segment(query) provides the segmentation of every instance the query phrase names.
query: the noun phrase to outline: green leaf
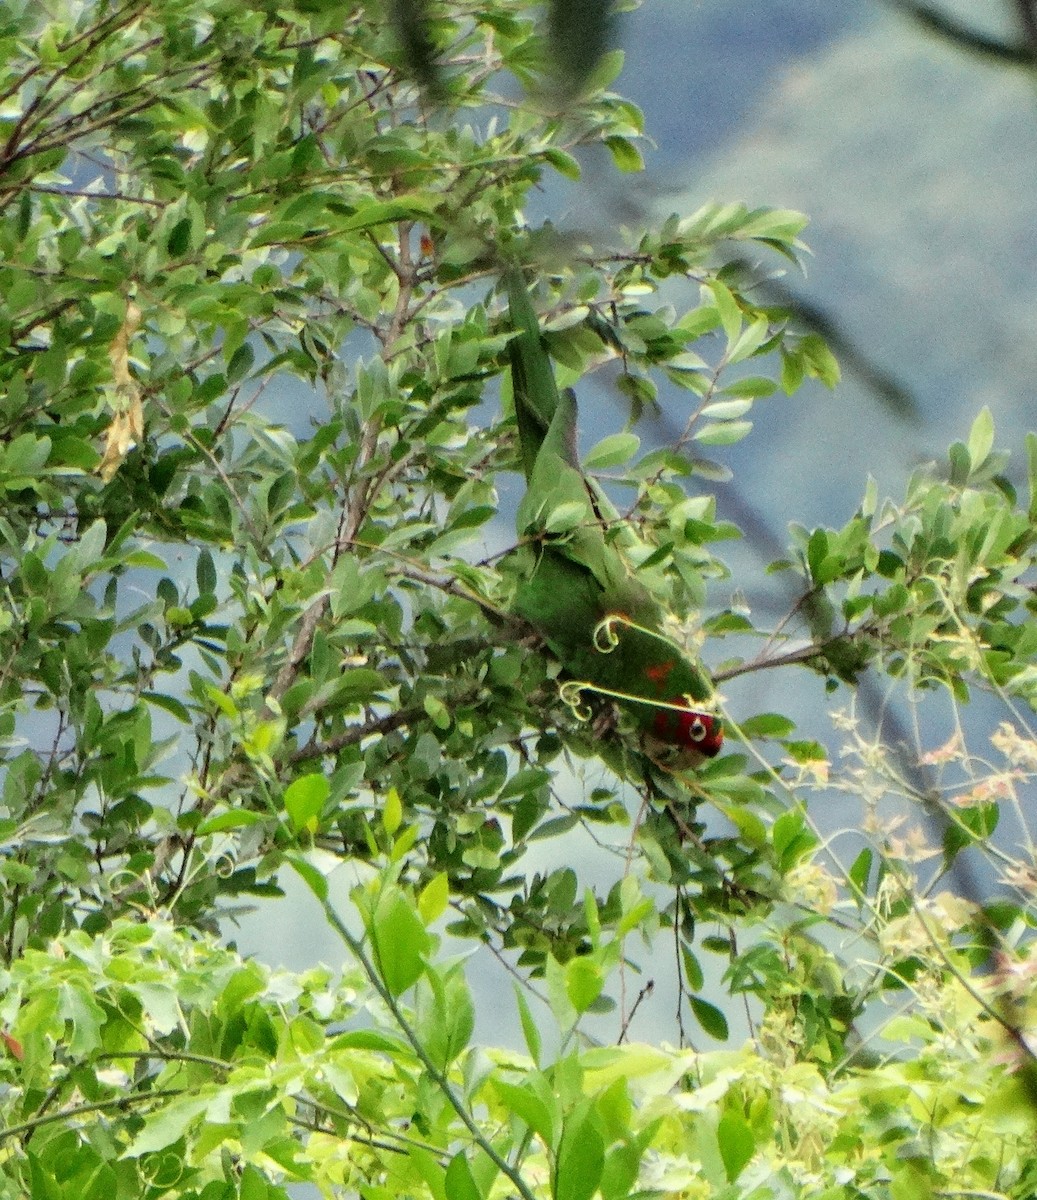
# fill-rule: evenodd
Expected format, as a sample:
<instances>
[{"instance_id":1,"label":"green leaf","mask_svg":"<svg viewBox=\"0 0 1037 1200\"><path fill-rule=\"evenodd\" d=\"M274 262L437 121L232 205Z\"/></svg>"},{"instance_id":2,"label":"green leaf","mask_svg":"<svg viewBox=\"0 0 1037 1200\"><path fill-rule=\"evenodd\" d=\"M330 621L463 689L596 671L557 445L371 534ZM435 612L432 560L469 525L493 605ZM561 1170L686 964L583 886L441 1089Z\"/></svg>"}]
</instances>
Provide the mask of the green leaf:
<instances>
[{"instance_id":1,"label":"green leaf","mask_svg":"<svg viewBox=\"0 0 1037 1200\"><path fill-rule=\"evenodd\" d=\"M242 1172L238 1193L239 1200L267 1200L273 1193L267 1182L265 1175L254 1166L248 1163Z\"/></svg>"},{"instance_id":2,"label":"green leaf","mask_svg":"<svg viewBox=\"0 0 1037 1200\"><path fill-rule=\"evenodd\" d=\"M806 374L805 362L802 355L791 353L784 345L781 350L781 366L780 379L781 387L785 394L790 396L795 393L802 384Z\"/></svg>"},{"instance_id":3,"label":"green leaf","mask_svg":"<svg viewBox=\"0 0 1037 1200\"><path fill-rule=\"evenodd\" d=\"M809 334L802 338L798 348L802 365L812 376L817 378L828 387L835 387L841 376L840 368L837 360L819 334Z\"/></svg>"},{"instance_id":4,"label":"green leaf","mask_svg":"<svg viewBox=\"0 0 1037 1200\"><path fill-rule=\"evenodd\" d=\"M543 522L544 531L550 533L561 533L569 531L580 526L587 521L588 506L580 501L566 501L557 505L545 515Z\"/></svg>"},{"instance_id":5,"label":"green leaf","mask_svg":"<svg viewBox=\"0 0 1037 1200\"><path fill-rule=\"evenodd\" d=\"M1027 432L1025 440L1028 468L1028 486L1029 498L1028 515L1031 523L1037 521L1037 435L1033 432Z\"/></svg>"},{"instance_id":6,"label":"green leaf","mask_svg":"<svg viewBox=\"0 0 1037 1200\"><path fill-rule=\"evenodd\" d=\"M870 849L864 848L858 855L851 866L848 874L851 882L862 897L868 895L868 883L874 856Z\"/></svg>"},{"instance_id":7,"label":"green leaf","mask_svg":"<svg viewBox=\"0 0 1037 1200\"><path fill-rule=\"evenodd\" d=\"M211 1101L211 1097L204 1093L200 1095L186 1095L170 1100L147 1114L141 1127L122 1153L128 1158L136 1158L162 1150L178 1141L190 1125L201 1116Z\"/></svg>"},{"instance_id":8,"label":"green leaf","mask_svg":"<svg viewBox=\"0 0 1037 1200\"><path fill-rule=\"evenodd\" d=\"M378 967L384 983L393 996L398 996L415 984L425 970L425 959L431 948L431 939L414 907L397 887L389 886L380 895L370 922L370 930Z\"/></svg>"},{"instance_id":9,"label":"green leaf","mask_svg":"<svg viewBox=\"0 0 1037 1200\"><path fill-rule=\"evenodd\" d=\"M426 925L430 925L440 918L446 910L449 900L449 875L443 871L436 874L422 890L418 899L418 909L422 920Z\"/></svg>"},{"instance_id":10,"label":"green leaf","mask_svg":"<svg viewBox=\"0 0 1037 1200\"><path fill-rule=\"evenodd\" d=\"M330 790L328 780L323 774L311 773L295 779L286 789L284 795L284 805L295 832L305 828L315 830Z\"/></svg>"},{"instance_id":11,"label":"green leaf","mask_svg":"<svg viewBox=\"0 0 1037 1200\"><path fill-rule=\"evenodd\" d=\"M708 282L707 286L712 293L717 306L722 326L729 343L733 343L738 337L742 327L742 312L732 292L718 279L713 279Z\"/></svg>"},{"instance_id":12,"label":"green leaf","mask_svg":"<svg viewBox=\"0 0 1037 1200\"><path fill-rule=\"evenodd\" d=\"M539 1031L521 987L516 983L515 988L516 1001L526 1047L534 1063L539 1066L541 1053L541 1040Z\"/></svg>"},{"instance_id":13,"label":"green leaf","mask_svg":"<svg viewBox=\"0 0 1037 1200\"><path fill-rule=\"evenodd\" d=\"M625 54L621 49L615 48L603 52L595 64L585 86L591 91L610 87L620 77L625 61ZM599 23L604 20L602 13L608 11L603 6L594 8L566 5L564 0L555 0L554 6L555 10L565 7L572 9L585 20L589 19ZM639 110L635 110L627 101L623 106L626 115L640 132L642 123Z\"/></svg>"},{"instance_id":14,"label":"green leaf","mask_svg":"<svg viewBox=\"0 0 1037 1200\"><path fill-rule=\"evenodd\" d=\"M406 1144L406 1152L418 1175L428 1190L430 1200L446 1200L445 1172L438 1158L428 1150L411 1141ZM376 1189L365 1189L364 1196L378 1196L383 1194Z\"/></svg>"},{"instance_id":15,"label":"green leaf","mask_svg":"<svg viewBox=\"0 0 1037 1200\"><path fill-rule=\"evenodd\" d=\"M353 232L399 221L426 219L434 214L442 202L438 197L411 193L389 201L379 202L366 202L359 205L353 214L344 221L338 227L341 232Z\"/></svg>"},{"instance_id":16,"label":"green leaf","mask_svg":"<svg viewBox=\"0 0 1037 1200\"><path fill-rule=\"evenodd\" d=\"M59 1013L72 1029L68 1044L70 1053L77 1056L85 1056L97 1050L100 1044L100 1033L104 1020L104 1013L91 993L77 983L62 983L59 988Z\"/></svg>"},{"instance_id":17,"label":"green leaf","mask_svg":"<svg viewBox=\"0 0 1037 1200\"><path fill-rule=\"evenodd\" d=\"M551 772L543 768L524 767L515 772L500 791L498 796L502 800L509 799L513 797L541 791L551 780Z\"/></svg>"},{"instance_id":18,"label":"green leaf","mask_svg":"<svg viewBox=\"0 0 1037 1200\"><path fill-rule=\"evenodd\" d=\"M728 1023L722 1011L714 1005L698 996L692 995L689 999L690 1006L695 1017L702 1029L713 1038L720 1041L726 1041L729 1035ZM723 945L728 948L726 941Z\"/></svg>"},{"instance_id":19,"label":"green leaf","mask_svg":"<svg viewBox=\"0 0 1037 1200\"><path fill-rule=\"evenodd\" d=\"M592 448L584 460L585 467L589 470L609 469L623 464L631 459L638 451L641 439L629 431L606 436Z\"/></svg>"},{"instance_id":20,"label":"green leaf","mask_svg":"<svg viewBox=\"0 0 1037 1200\"><path fill-rule=\"evenodd\" d=\"M792 808L781 814L775 821L771 831L772 840L781 871L785 873L817 846L816 836L807 828L802 812L797 808Z\"/></svg>"},{"instance_id":21,"label":"green leaf","mask_svg":"<svg viewBox=\"0 0 1037 1200\"><path fill-rule=\"evenodd\" d=\"M99 561L103 554L107 536L107 526L105 520L99 519L94 521L81 533L74 550L75 561L82 565L81 569L86 573L90 573L91 569L99 565Z\"/></svg>"},{"instance_id":22,"label":"green leaf","mask_svg":"<svg viewBox=\"0 0 1037 1200\"><path fill-rule=\"evenodd\" d=\"M246 828L262 822L265 818L259 813L244 809L233 809L217 813L201 822L198 827L198 834L203 836L231 829Z\"/></svg>"},{"instance_id":23,"label":"green leaf","mask_svg":"<svg viewBox=\"0 0 1037 1200\"><path fill-rule=\"evenodd\" d=\"M358 667L344 671L336 683L336 692L340 699L366 703L375 701L386 687L386 680L379 672L370 668Z\"/></svg>"},{"instance_id":24,"label":"green leaf","mask_svg":"<svg viewBox=\"0 0 1037 1200\"><path fill-rule=\"evenodd\" d=\"M391 1035L372 1029L359 1029L341 1033L334 1038L333 1049L368 1050L393 1056L401 1056L408 1053L408 1044L404 1038Z\"/></svg>"},{"instance_id":25,"label":"green leaf","mask_svg":"<svg viewBox=\"0 0 1037 1200\"><path fill-rule=\"evenodd\" d=\"M762 345L769 335L769 324L766 318L759 318L746 327L732 342L725 357L728 364L733 365L750 357Z\"/></svg>"},{"instance_id":26,"label":"green leaf","mask_svg":"<svg viewBox=\"0 0 1037 1200\"><path fill-rule=\"evenodd\" d=\"M210 595L215 594L217 586L217 574L212 555L208 549L203 547L199 552L196 562L196 581L200 595Z\"/></svg>"},{"instance_id":27,"label":"green leaf","mask_svg":"<svg viewBox=\"0 0 1037 1200\"><path fill-rule=\"evenodd\" d=\"M632 141L624 137L616 136L609 136L604 139L604 143L611 155L614 163L619 170L624 173L634 173L644 171L644 161L639 151Z\"/></svg>"},{"instance_id":28,"label":"green leaf","mask_svg":"<svg viewBox=\"0 0 1037 1200\"><path fill-rule=\"evenodd\" d=\"M554 1181L554 1200L591 1200L600 1183L605 1161L604 1142L596 1120L591 1111L577 1109L564 1125L558 1152Z\"/></svg>"},{"instance_id":29,"label":"green leaf","mask_svg":"<svg viewBox=\"0 0 1037 1200\"><path fill-rule=\"evenodd\" d=\"M681 947L682 961L685 979L687 986L692 992L698 992L704 985L704 975L702 967L698 959L689 947L682 942Z\"/></svg>"},{"instance_id":30,"label":"green leaf","mask_svg":"<svg viewBox=\"0 0 1037 1200\"><path fill-rule=\"evenodd\" d=\"M706 445L731 445L741 440L752 430L752 422L746 421L726 421L722 422L708 422L693 434L694 440Z\"/></svg>"},{"instance_id":31,"label":"green leaf","mask_svg":"<svg viewBox=\"0 0 1037 1200\"><path fill-rule=\"evenodd\" d=\"M234 383L244 378L252 368L255 362L255 351L248 342L243 342L233 353L227 365L226 376L228 383Z\"/></svg>"},{"instance_id":32,"label":"green leaf","mask_svg":"<svg viewBox=\"0 0 1037 1200\"><path fill-rule=\"evenodd\" d=\"M808 217L797 210L760 208L748 214L739 231L740 236L761 239L785 241L794 241L808 224Z\"/></svg>"},{"instance_id":33,"label":"green leaf","mask_svg":"<svg viewBox=\"0 0 1037 1200\"><path fill-rule=\"evenodd\" d=\"M311 849L305 854L289 854L285 856L285 860L292 867L321 903L327 903L329 891L327 873L313 859L314 853Z\"/></svg>"},{"instance_id":34,"label":"green leaf","mask_svg":"<svg viewBox=\"0 0 1037 1200\"><path fill-rule=\"evenodd\" d=\"M973 464L966 446L960 442L953 442L947 451L950 464L949 481L953 487L964 487L973 469Z\"/></svg>"},{"instance_id":35,"label":"green leaf","mask_svg":"<svg viewBox=\"0 0 1037 1200\"><path fill-rule=\"evenodd\" d=\"M719 396L742 396L747 397L751 400L760 400L768 396L773 396L778 387L772 379L768 379L762 376L748 376L743 379L736 379L734 383L729 383L719 392Z\"/></svg>"},{"instance_id":36,"label":"green leaf","mask_svg":"<svg viewBox=\"0 0 1037 1200\"><path fill-rule=\"evenodd\" d=\"M577 1013L585 1013L599 997L604 983L604 978L600 966L590 956L579 956L569 960L565 965L565 977L567 994L570 1002Z\"/></svg>"},{"instance_id":37,"label":"green leaf","mask_svg":"<svg viewBox=\"0 0 1037 1200\"><path fill-rule=\"evenodd\" d=\"M451 717L450 712L446 704L436 696L428 692L423 699L423 707L438 729L449 730L451 723Z\"/></svg>"},{"instance_id":38,"label":"green leaf","mask_svg":"<svg viewBox=\"0 0 1037 1200\"><path fill-rule=\"evenodd\" d=\"M190 711L180 700L175 697L160 693L150 692L143 692L141 695L144 700L156 707L168 712L184 724L190 724L192 719Z\"/></svg>"},{"instance_id":39,"label":"green leaf","mask_svg":"<svg viewBox=\"0 0 1037 1200\"><path fill-rule=\"evenodd\" d=\"M725 421L737 419L741 417L753 407L750 400L739 399L714 402L703 407L700 415L715 421Z\"/></svg>"},{"instance_id":40,"label":"green leaf","mask_svg":"<svg viewBox=\"0 0 1037 1200\"><path fill-rule=\"evenodd\" d=\"M764 738L772 738L783 739L789 737L794 732L796 727L794 722L783 714L773 713L760 713L740 721L740 728L743 734L749 739Z\"/></svg>"},{"instance_id":41,"label":"green leaf","mask_svg":"<svg viewBox=\"0 0 1037 1200\"><path fill-rule=\"evenodd\" d=\"M967 448L973 472L979 469L987 459L993 446L994 434L994 423L990 409L984 406L975 419L971 428L967 443Z\"/></svg>"},{"instance_id":42,"label":"green leaf","mask_svg":"<svg viewBox=\"0 0 1037 1200\"><path fill-rule=\"evenodd\" d=\"M755 1151L755 1139L751 1128L742 1115L733 1108L727 1108L719 1119L717 1131L717 1139L729 1183L734 1181L751 1159Z\"/></svg>"},{"instance_id":43,"label":"green leaf","mask_svg":"<svg viewBox=\"0 0 1037 1200\"><path fill-rule=\"evenodd\" d=\"M445 1193L448 1200L481 1200L482 1194L476 1183L465 1155L463 1151L458 1151L450 1161L445 1174Z\"/></svg>"},{"instance_id":44,"label":"green leaf","mask_svg":"<svg viewBox=\"0 0 1037 1200\"><path fill-rule=\"evenodd\" d=\"M505 1109L519 1118L549 1146L554 1146L557 1122L554 1110L557 1106L550 1088L539 1073L532 1073L521 1086L498 1078L493 1079L493 1087Z\"/></svg>"},{"instance_id":45,"label":"green leaf","mask_svg":"<svg viewBox=\"0 0 1037 1200\"><path fill-rule=\"evenodd\" d=\"M396 788L392 786L386 794L381 808L381 819L384 830L391 837L396 833L402 823L403 815L402 801Z\"/></svg>"},{"instance_id":46,"label":"green leaf","mask_svg":"<svg viewBox=\"0 0 1037 1200\"><path fill-rule=\"evenodd\" d=\"M544 151L544 158L564 177L573 181L578 181L583 174L578 160L566 152L556 147L550 147Z\"/></svg>"},{"instance_id":47,"label":"green leaf","mask_svg":"<svg viewBox=\"0 0 1037 1200\"><path fill-rule=\"evenodd\" d=\"M807 561L811 576L815 584L821 584L828 581L826 567L826 563L830 561L829 551L830 540L828 531L820 528L814 530L810 536L807 547Z\"/></svg>"},{"instance_id":48,"label":"green leaf","mask_svg":"<svg viewBox=\"0 0 1037 1200\"><path fill-rule=\"evenodd\" d=\"M935 1200L935 1197L945 1195L945 1188L934 1189L933 1170L926 1164L913 1158L905 1162L896 1164L889 1183L889 1193L891 1200Z\"/></svg>"},{"instance_id":49,"label":"green leaf","mask_svg":"<svg viewBox=\"0 0 1037 1200\"><path fill-rule=\"evenodd\" d=\"M127 566L156 570L165 570L167 565L164 559L146 550L135 550L128 552L123 560Z\"/></svg>"},{"instance_id":50,"label":"green leaf","mask_svg":"<svg viewBox=\"0 0 1037 1200\"><path fill-rule=\"evenodd\" d=\"M426 971L425 980L435 999L432 1005L421 1003L422 1016L418 1030L430 1058L440 1070L446 1071L468 1045L474 1030L475 1010L461 964L455 964L446 970L430 967Z\"/></svg>"},{"instance_id":51,"label":"green leaf","mask_svg":"<svg viewBox=\"0 0 1037 1200\"><path fill-rule=\"evenodd\" d=\"M192 222L189 218L184 218L175 225L168 236L166 245L167 251L171 257L177 258L186 253L190 247Z\"/></svg>"}]
</instances>

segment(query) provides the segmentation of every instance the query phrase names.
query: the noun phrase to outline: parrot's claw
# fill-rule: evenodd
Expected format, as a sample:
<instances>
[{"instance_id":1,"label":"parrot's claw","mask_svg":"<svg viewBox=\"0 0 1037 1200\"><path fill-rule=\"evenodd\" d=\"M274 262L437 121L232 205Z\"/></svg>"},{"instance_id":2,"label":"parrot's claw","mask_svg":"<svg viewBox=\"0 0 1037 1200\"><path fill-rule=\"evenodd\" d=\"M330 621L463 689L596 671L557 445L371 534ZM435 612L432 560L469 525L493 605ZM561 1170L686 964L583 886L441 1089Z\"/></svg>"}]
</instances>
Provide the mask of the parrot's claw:
<instances>
[{"instance_id":1,"label":"parrot's claw","mask_svg":"<svg viewBox=\"0 0 1037 1200\"><path fill-rule=\"evenodd\" d=\"M595 737L601 739L612 735L617 730L617 714L613 705L607 703L594 716L592 722L592 730Z\"/></svg>"}]
</instances>

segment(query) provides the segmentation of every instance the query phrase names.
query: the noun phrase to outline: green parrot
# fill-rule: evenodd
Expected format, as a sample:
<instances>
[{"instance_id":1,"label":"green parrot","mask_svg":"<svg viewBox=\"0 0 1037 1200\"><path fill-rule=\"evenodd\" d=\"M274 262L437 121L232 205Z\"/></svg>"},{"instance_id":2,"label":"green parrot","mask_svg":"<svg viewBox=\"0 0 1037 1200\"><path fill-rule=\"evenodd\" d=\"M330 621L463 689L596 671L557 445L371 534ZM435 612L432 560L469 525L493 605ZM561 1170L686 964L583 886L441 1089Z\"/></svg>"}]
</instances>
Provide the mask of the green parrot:
<instances>
[{"instance_id":1,"label":"green parrot","mask_svg":"<svg viewBox=\"0 0 1037 1200\"><path fill-rule=\"evenodd\" d=\"M521 271L516 268L506 274L510 318L517 335L509 343L515 412L527 489L517 512L518 533L531 563L514 601L514 610L541 634L569 678L562 691L576 710L584 691L608 696L635 721L652 758L669 753L680 767L717 754L724 738L721 719L699 707L713 695L710 680L665 633L666 609L636 576L622 553L635 539L607 498L581 470L576 446L577 402L571 388L559 392Z\"/></svg>"}]
</instances>

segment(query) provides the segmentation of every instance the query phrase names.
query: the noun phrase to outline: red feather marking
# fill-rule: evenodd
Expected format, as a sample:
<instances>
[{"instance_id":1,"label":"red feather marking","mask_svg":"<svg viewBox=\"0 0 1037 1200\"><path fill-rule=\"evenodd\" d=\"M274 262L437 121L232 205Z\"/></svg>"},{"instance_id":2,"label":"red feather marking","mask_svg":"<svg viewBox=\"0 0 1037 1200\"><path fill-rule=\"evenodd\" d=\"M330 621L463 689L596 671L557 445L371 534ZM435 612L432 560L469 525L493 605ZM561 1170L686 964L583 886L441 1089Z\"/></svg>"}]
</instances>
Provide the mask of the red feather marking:
<instances>
[{"instance_id":1,"label":"red feather marking","mask_svg":"<svg viewBox=\"0 0 1037 1200\"><path fill-rule=\"evenodd\" d=\"M663 687L667 678L671 672L675 663L671 660L667 662L650 666L645 669L645 676L661 688Z\"/></svg>"},{"instance_id":2,"label":"red feather marking","mask_svg":"<svg viewBox=\"0 0 1037 1200\"><path fill-rule=\"evenodd\" d=\"M694 750L707 757L714 757L721 749L724 737L722 720L712 714L694 710L689 707L686 712L678 712L671 709L658 709L654 721L654 733L661 741L686 749Z\"/></svg>"}]
</instances>

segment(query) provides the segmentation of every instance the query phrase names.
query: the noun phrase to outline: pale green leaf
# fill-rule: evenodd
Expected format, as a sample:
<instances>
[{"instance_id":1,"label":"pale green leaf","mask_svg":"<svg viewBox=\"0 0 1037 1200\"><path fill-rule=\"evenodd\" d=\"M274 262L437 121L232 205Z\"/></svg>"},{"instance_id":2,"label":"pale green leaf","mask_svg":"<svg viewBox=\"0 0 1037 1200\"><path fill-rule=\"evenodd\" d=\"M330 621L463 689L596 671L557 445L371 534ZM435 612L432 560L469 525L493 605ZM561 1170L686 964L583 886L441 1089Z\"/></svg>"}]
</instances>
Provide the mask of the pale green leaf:
<instances>
[{"instance_id":1,"label":"pale green leaf","mask_svg":"<svg viewBox=\"0 0 1037 1200\"><path fill-rule=\"evenodd\" d=\"M627 138L616 136L609 136L604 139L605 144L611 155L616 168L624 173L635 173L644 170L644 161L639 151L633 142Z\"/></svg>"},{"instance_id":2,"label":"pale green leaf","mask_svg":"<svg viewBox=\"0 0 1037 1200\"><path fill-rule=\"evenodd\" d=\"M726 422L709 422L693 434L695 440L705 445L728 445L738 442L752 430L752 422L746 421L730 421Z\"/></svg>"},{"instance_id":3,"label":"pale green leaf","mask_svg":"<svg viewBox=\"0 0 1037 1200\"><path fill-rule=\"evenodd\" d=\"M572 1117L565 1124L558 1153L554 1184L554 1200L590 1200L598 1188L604 1166L604 1142L598 1126L589 1111Z\"/></svg>"},{"instance_id":4,"label":"pale green leaf","mask_svg":"<svg viewBox=\"0 0 1037 1200\"><path fill-rule=\"evenodd\" d=\"M598 999L605 981L600 967L591 957L577 956L565 964L565 976L567 995L577 1013L583 1013Z\"/></svg>"},{"instance_id":5,"label":"pale green leaf","mask_svg":"<svg viewBox=\"0 0 1037 1200\"><path fill-rule=\"evenodd\" d=\"M630 460L639 451L640 439L632 432L621 432L605 437L594 445L585 458L584 463L589 470L597 470L613 468Z\"/></svg>"},{"instance_id":6,"label":"pale green leaf","mask_svg":"<svg viewBox=\"0 0 1037 1200\"><path fill-rule=\"evenodd\" d=\"M991 410L985 405L975 419L970 430L967 445L971 466L973 471L977 470L986 460L989 455L993 445L994 435L994 423Z\"/></svg>"},{"instance_id":7,"label":"pale green leaf","mask_svg":"<svg viewBox=\"0 0 1037 1200\"><path fill-rule=\"evenodd\" d=\"M418 909L424 924L429 925L440 918L446 910L449 900L449 875L444 871L436 874L422 890L418 899Z\"/></svg>"},{"instance_id":8,"label":"pale green leaf","mask_svg":"<svg viewBox=\"0 0 1037 1200\"><path fill-rule=\"evenodd\" d=\"M393 995L398 996L416 983L425 969L424 959L431 947L431 940L415 908L397 888L389 887L380 898L371 919L371 934L380 973L386 986Z\"/></svg>"},{"instance_id":9,"label":"pale green leaf","mask_svg":"<svg viewBox=\"0 0 1037 1200\"><path fill-rule=\"evenodd\" d=\"M284 795L285 808L294 829L315 828L329 794L329 782L323 774L311 773L295 779L286 789Z\"/></svg>"},{"instance_id":10,"label":"pale green leaf","mask_svg":"<svg viewBox=\"0 0 1037 1200\"><path fill-rule=\"evenodd\" d=\"M714 421L724 421L733 420L741 417L752 408L752 401L739 399L714 402L703 407L700 415Z\"/></svg>"},{"instance_id":11,"label":"pale green leaf","mask_svg":"<svg viewBox=\"0 0 1037 1200\"><path fill-rule=\"evenodd\" d=\"M482 1200L482 1194L475 1181L466 1157L463 1151L458 1151L450 1161L445 1174L445 1194L448 1200Z\"/></svg>"},{"instance_id":12,"label":"pale green leaf","mask_svg":"<svg viewBox=\"0 0 1037 1200\"><path fill-rule=\"evenodd\" d=\"M535 1064L539 1065L541 1053L541 1039L539 1030L521 988L516 983L515 988L516 1001L525 1043L530 1056Z\"/></svg>"}]
</instances>

